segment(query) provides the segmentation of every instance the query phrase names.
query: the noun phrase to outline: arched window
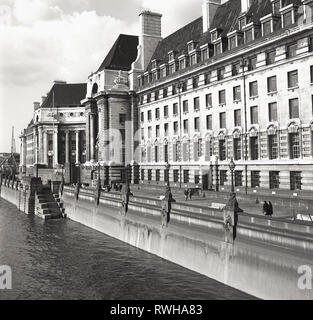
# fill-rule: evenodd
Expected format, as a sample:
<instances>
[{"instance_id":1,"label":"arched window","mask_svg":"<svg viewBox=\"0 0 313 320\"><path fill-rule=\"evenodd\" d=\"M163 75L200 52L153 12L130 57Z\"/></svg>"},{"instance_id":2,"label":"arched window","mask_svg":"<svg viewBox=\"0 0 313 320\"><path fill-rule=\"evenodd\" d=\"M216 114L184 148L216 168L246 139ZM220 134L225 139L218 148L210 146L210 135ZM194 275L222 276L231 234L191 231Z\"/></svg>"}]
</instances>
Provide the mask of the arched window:
<instances>
[{"instance_id":1,"label":"arched window","mask_svg":"<svg viewBox=\"0 0 313 320\"><path fill-rule=\"evenodd\" d=\"M93 87L92 88L92 94L94 94L98 93L98 87L97 83L94 83Z\"/></svg>"}]
</instances>

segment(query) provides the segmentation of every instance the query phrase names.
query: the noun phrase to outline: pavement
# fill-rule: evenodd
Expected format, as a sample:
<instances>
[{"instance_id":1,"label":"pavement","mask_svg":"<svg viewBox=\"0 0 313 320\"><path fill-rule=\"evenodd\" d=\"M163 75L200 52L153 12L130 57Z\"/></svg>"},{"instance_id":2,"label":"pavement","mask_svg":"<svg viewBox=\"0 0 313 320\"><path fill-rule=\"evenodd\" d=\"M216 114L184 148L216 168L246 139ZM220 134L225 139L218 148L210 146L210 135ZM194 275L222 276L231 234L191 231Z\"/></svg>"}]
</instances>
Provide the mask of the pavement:
<instances>
[{"instance_id":1,"label":"pavement","mask_svg":"<svg viewBox=\"0 0 313 320\"><path fill-rule=\"evenodd\" d=\"M214 203L226 204L227 200L221 197L220 199L216 198L216 192L205 192L205 198L202 196L192 196L192 199L185 200L184 190L176 191L177 190L172 190L173 197L176 201L184 203L185 201L188 205L192 204L202 206L204 207L209 206ZM244 212L248 214L259 215L263 215L263 203L258 204L256 203L252 203L251 199L237 201L239 202L239 207L244 210ZM295 209L287 206L283 206L273 205L273 217L285 219L293 219L294 215L300 213L305 213L303 212L295 212ZM141 186L139 191L138 188L139 187L131 186L131 190L134 196L144 196L155 199L159 199L163 194L161 190L157 190L145 189Z\"/></svg>"}]
</instances>

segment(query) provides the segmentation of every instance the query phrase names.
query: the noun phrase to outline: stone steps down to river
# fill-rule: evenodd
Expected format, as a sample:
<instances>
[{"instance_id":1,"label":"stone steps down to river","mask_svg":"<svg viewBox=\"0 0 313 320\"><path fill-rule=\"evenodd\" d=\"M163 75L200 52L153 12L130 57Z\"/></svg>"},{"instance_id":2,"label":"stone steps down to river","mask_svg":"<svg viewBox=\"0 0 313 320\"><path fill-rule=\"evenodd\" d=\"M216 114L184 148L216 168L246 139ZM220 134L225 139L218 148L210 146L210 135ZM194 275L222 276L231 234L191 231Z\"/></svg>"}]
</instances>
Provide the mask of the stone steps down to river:
<instances>
[{"instance_id":1,"label":"stone steps down to river","mask_svg":"<svg viewBox=\"0 0 313 320\"><path fill-rule=\"evenodd\" d=\"M43 186L43 187L41 191L37 191L35 197L35 214L45 220L52 219L57 219L65 216L63 205L63 204L60 199L58 194L53 194L50 188L48 187Z\"/></svg>"}]
</instances>

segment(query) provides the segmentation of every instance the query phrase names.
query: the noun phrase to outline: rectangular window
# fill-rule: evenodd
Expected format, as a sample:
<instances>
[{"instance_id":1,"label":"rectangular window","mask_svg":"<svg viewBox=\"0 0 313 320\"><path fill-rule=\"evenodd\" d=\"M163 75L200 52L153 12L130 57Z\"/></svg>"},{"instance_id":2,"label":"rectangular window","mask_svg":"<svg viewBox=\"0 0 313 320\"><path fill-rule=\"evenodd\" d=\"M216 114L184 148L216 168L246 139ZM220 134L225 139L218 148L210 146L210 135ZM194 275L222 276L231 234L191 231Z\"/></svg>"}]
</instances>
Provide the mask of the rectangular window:
<instances>
[{"instance_id":1,"label":"rectangular window","mask_svg":"<svg viewBox=\"0 0 313 320\"><path fill-rule=\"evenodd\" d=\"M152 112L150 109L148 112L148 121L151 121L152 119Z\"/></svg>"},{"instance_id":2,"label":"rectangular window","mask_svg":"<svg viewBox=\"0 0 313 320\"><path fill-rule=\"evenodd\" d=\"M167 118L168 116L168 106L166 106L168 105L164 106L164 117Z\"/></svg>"},{"instance_id":3,"label":"rectangular window","mask_svg":"<svg viewBox=\"0 0 313 320\"><path fill-rule=\"evenodd\" d=\"M175 84L173 84L172 89L172 95L176 95L177 93L177 85Z\"/></svg>"},{"instance_id":4,"label":"rectangular window","mask_svg":"<svg viewBox=\"0 0 313 320\"><path fill-rule=\"evenodd\" d=\"M164 160L167 164L169 160L168 153L168 144L164 145Z\"/></svg>"},{"instance_id":5,"label":"rectangular window","mask_svg":"<svg viewBox=\"0 0 313 320\"><path fill-rule=\"evenodd\" d=\"M148 93L147 96L147 103L150 103L151 101L151 93Z\"/></svg>"},{"instance_id":6,"label":"rectangular window","mask_svg":"<svg viewBox=\"0 0 313 320\"><path fill-rule=\"evenodd\" d=\"M234 160L241 160L241 153L242 149L241 144L241 140L240 138L236 138L233 140L233 144L234 152L233 150Z\"/></svg>"},{"instance_id":7,"label":"rectangular window","mask_svg":"<svg viewBox=\"0 0 313 320\"><path fill-rule=\"evenodd\" d=\"M297 43L293 43L295 44L288 45L286 48L286 58L288 59L296 56L297 52Z\"/></svg>"},{"instance_id":8,"label":"rectangular window","mask_svg":"<svg viewBox=\"0 0 313 320\"><path fill-rule=\"evenodd\" d=\"M217 75L218 81L223 80L224 79L225 69L226 68L222 68L217 70Z\"/></svg>"},{"instance_id":9,"label":"rectangular window","mask_svg":"<svg viewBox=\"0 0 313 320\"><path fill-rule=\"evenodd\" d=\"M186 92L187 90L187 83L188 82L184 81L182 83L182 92Z\"/></svg>"},{"instance_id":10,"label":"rectangular window","mask_svg":"<svg viewBox=\"0 0 313 320\"><path fill-rule=\"evenodd\" d=\"M237 45L236 36L234 36L230 38L229 41L229 49L231 50L235 48L236 48Z\"/></svg>"},{"instance_id":11,"label":"rectangular window","mask_svg":"<svg viewBox=\"0 0 313 320\"><path fill-rule=\"evenodd\" d=\"M207 115L206 119L207 129L208 130L213 130L212 127L212 115Z\"/></svg>"},{"instance_id":12,"label":"rectangular window","mask_svg":"<svg viewBox=\"0 0 313 320\"><path fill-rule=\"evenodd\" d=\"M152 179L152 170L150 169L148 169L148 181L151 181Z\"/></svg>"},{"instance_id":13,"label":"rectangular window","mask_svg":"<svg viewBox=\"0 0 313 320\"><path fill-rule=\"evenodd\" d=\"M141 112L141 122L144 122L144 112Z\"/></svg>"},{"instance_id":14,"label":"rectangular window","mask_svg":"<svg viewBox=\"0 0 313 320\"><path fill-rule=\"evenodd\" d=\"M168 131L168 125L169 127L168 123L165 123L164 126L164 135L167 136L168 136L169 132Z\"/></svg>"},{"instance_id":15,"label":"rectangular window","mask_svg":"<svg viewBox=\"0 0 313 320\"><path fill-rule=\"evenodd\" d=\"M271 65L271 64L275 63L276 55L276 50L273 50L266 53L266 63L267 65Z\"/></svg>"},{"instance_id":16,"label":"rectangular window","mask_svg":"<svg viewBox=\"0 0 313 320\"><path fill-rule=\"evenodd\" d=\"M160 127L158 124L156 127L156 137L159 137L160 135Z\"/></svg>"},{"instance_id":17,"label":"rectangular window","mask_svg":"<svg viewBox=\"0 0 313 320\"><path fill-rule=\"evenodd\" d=\"M313 66L310 66L310 83L313 83Z\"/></svg>"},{"instance_id":18,"label":"rectangular window","mask_svg":"<svg viewBox=\"0 0 313 320\"><path fill-rule=\"evenodd\" d=\"M173 106L173 116L177 116L178 114L178 103L174 103Z\"/></svg>"},{"instance_id":19,"label":"rectangular window","mask_svg":"<svg viewBox=\"0 0 313 320\"><path fill-rule=\"evenodd\" d=\"M297 172L293 171L291 172L290 173L290 189L293 191L297 190L301 190L302 188L302 172Z\"/></svg>"},{"instance_id":20,"label":"rectangular window","mask_svg":"<svg viewBox=\"0 0 313 320\"><path fill-rule=\"evenodd\" d=\"M155 91L155 101L159 100L159 91L157 91L159 90Z\"/></svg>"},{"instance_id":21,"label":"rectangular window","mask_svg":"<svg viewBox=\"0 0 313 320\"><path fill-rule=\"evenodd\" d=\"M286 28L292 25L292 12L290 11L284 14L283 15L283 27Z\"/></svg>"},{"instance_id":22,"label":"rectangular window","mask_svg":"<svg viewBox=\"0 0 313 320\"><path fill-rule=\"evenodd\" d=\"M156 181L159 182L160 180L160 169L156 169L156 173L155 171L156 175Z\"/></svg>"},{"instance_id":23,"label":"rectangular window","mask_svg":"<svg viewBox=\"0 0 313 320\"><path fill-rule=\"evenodd\" d=\"M174 135L178 135L178 123L176 120L173 124L173 127Z\"/></svg>"},{"instance_id":24,"label":"rectangular window","mask_svg":"<svg viewBox=\"0 0 313 320\"><path fill-rule=\"evenodd\" d=\"M277 113L277 103L275 102L271 103L269 103L269 121L272 122L276 121L278 120Z\"/></svg>"},{"instance_id":25,"label":"rectangular window","mask_svg":"<svg viewBox=\"0 0 313 320\"><path fill-rule=\"evenodd\" d=\"M296 159L300 158L300 137L298 132L294 133L290 133L289 136L289 145L290 155L290 159Z\"/></svg>"},{"instance_id":26,"label":"rectangular window","mask_svg":"<svg viewBox=\"0 0 313 320\"><path fill-rule=\"evenodd\" d=\"M184 100L183 103L183 113L188 113L188 100Z\"/></svg>"},{"instance_id":27,"label":"rectangular window","mask_svg":"<svg viewBox=\"0 0 313 320\"><path fill-rule=\"evenodd\" d=\"M250 116L251 124L258 124L258 107L256 106L254 106L250 108Z\"/></svg>"},{"instance_id":28,"label":"rectangular window","mask_svg":"<svg viewBox=\"0 0 313 320\"><path fill-rule=\"evenodd\" d=\"M238 62L239 63L234 63L232 66L232 76L235 76L239 74L240 72L240 63Z\"/></svg>"},{"instance_id":29,"label":"rectangular window","mask_svg":"<svg viewBox=\"0 0 313 320\"><path fill-rule=\"evenodd\" d=\"M184 133L184 134L188 134L189 132L189 127L188 120L187 119L183 121Z\"/></svg>"},{"instance_id":30,"label":"rectangular window","mask_svg":"<svg viewBox=\"0 0 313 320\"><path fill-rule=\"evenodd\" d=\"M219 117L220 119L219 118L220 122L220 129L222 129L226 128L226 112L221 112L223 113L220 113Z\"/></svg>"},{"instance_id":31,"label":"rectangular window","mask_svg":"<svg viewBox=\"0 0 313 320\"><path fill-rule=\"evenodd\" d=\"M237 86L233 88L233 99L234 101L238 101L241 100L241 87L239 86Z\"/></svg>"},{"instance_id":32,"label":"rectangular window","mask_svg":"<svg viewBox=\"0 0 313 320\"><path fill-rule=\"evenodd\" d=\"M199 97L195 97L194 100L194 111L200 111L200 101Z\"/></svg>"},{"instance_id":33,"label":"rectangular window","mask_svg":"<svg viewBox=\"0 0 313 320\"><path fill-rule=\"evenodd\" d=\"M206 94L206 108L208 109L212 108L212 94L210 93L211 94Z\"/></svg>"},{"instance_id":34,"label":"rectangular window","mask_svg":"<svg viewBox=\"0 0 313 320\"><path fill-rule=\"evenodd\" d=\"M220 42L216 44L215 47L215 55L221 54L222 52L222 43Z\"/></svg>"},{"instance_id":35,"label":"rectangular window","mask_svg":"<svg viewBox=\"0 0 313 320\"><path fill-rule=\"evenodd\" d=\"M211 72L209 72L205 74L205 85L212 83L211 82Z\"/></svg>"},{"instance_id":36,"label":"rectangular window","mask_svg":"<svg viewBox=\"0 0 313 320\"><path fill-rule=\"evenodd\" d=\"M148 138L152 138L152 127L148 127Z\"/></svg>"},{"instance_id":37,"label":"rectangular window","mask_svg":"<svg viewBox=\"0 0 313 320\"><path fill-rule=\"evenodd\" d=\"M235 178L235 187L242 187L243 185L242 179L243 175L243 172L241 171L236 171L234 172Z\"/></svg>"},{"instance_id":38,"label":"rectangular window","mask_svg":"<svg viewBox=\"0 0 313 320\"><path fill-rule=\"evenodd\" d=\"M144 181L145 179L145 170L143 169L141 169L141 181Z\"/></svg>"},{"instance_id":39,"label":"rectangular window","mask_svg":"<svg viewBox=\"0 0 313 320\"><path fill-rule=\"evenodd\" d=\"M257 97L258 95L258 82L256 81L252 81L254 82L250 82L249 85L249 94L251 98L253 97Z\"/></svg>"},{"instance_id":40,"label":"rectangular window","mask_svg":"<svg viewBox=\"0 0 313 320\"><path fill-rule=\"evenodd\" d=\"M225 186L225 185L227 182L227 171L225 170L220 170L220 184L221 186Z\"/></svg>"},{"instance_id":41,"label":"rectangular window","mask_svg":"<svg viewBox=\"0 0 313 320\"><path fill-rule=\"evenodd\" d=\"M219 90L219 104L222 105L226 104L226 94L225 90L221 90L220 92Z\"/></svg>"},{"instance_id":42,"label":"rectangular window","mask_svg":"<svg viewBox=\"0 0 313 320\"><path fill-rule=\"evenodd\" d=\"M160 119L160 111L158 107L156 110L155 108L155 119L158 120Z\"/></svg>"},{"instance_id":43,"label":"rectangular window","mask_svg":"<svg viewBox=\"0 0 313 320\"><path fill-rule=\"evenodd\" d=\"M157 146L154 147L155 150L154 157L155 155L154 159L155 157L154 161L157 162L159 161L159 147Z\"/></svg>"},{"instance_id":44,"label":"rectangular window","mask_svg":"<svg viewBox=\"0 0 313 320\"><path fill-rule=\"evenodd\" d=\"M260 187L260 171L251 171L251 187L254 188Z\"/></svg>"},{"instance_id":45,"label":"rectangular window","mask_svg":"<svg viewBox=\"0 0 313 320\"><path fill-rule=\"evenodd\" d=\"M226 142L223 138L223 140L219 140L219 155L220 161L225 161L226 159Z\"/></svg>"},{"instance_id":46,"label":"rectangular window","mask_svg":"<svg viewBox=\"0 0 313 320\"><path fill-rule=\"evenodd\" d=\"M290 99L289 102L289 115L290 119L300 118L299 117L299 105L298 98L294 98L296 99Z\"/></svg>"},{"instance_id":47,"label":"rectangular window","mask_svg":"<svg viewBox=\"0 0 313 320\"><path fill-rule=\"evenodd\" d=\"M259 150L258 137L250 137L250 146L251 160L258 160L259 156Z\"/></svg>"},{"instance_id":48,"label":"rectangular window","mask_svg":"<svg viewBox=\"0 0 313 320\"><path fill-rule=\"evenodd\" d=\"M253 37L253 30L252 28L248 30L245 32L245 35L246 43L250 42L254 40Z\"/></svg>"},{"instance_id":49,"label":"rectangular window","mask_svg":"<svg viewBox=\"0 0 313 320\"><path fill-rule=\"evenodd\" d=\"M263 36L267 36L267 35L271 34L272 30L271 25L272 24L271 20L264 22L263 25Z\"/></svg>"},{"instance_id":50,"label":"rectangular window","mask_svg":"<svg viewBox=\"0 0 313 320\"><path fill-rule=\"evenodd\" d=\"M194 130L195 132L199 132L200 130L200 118L198 117L194 119Z\"/></svg>"},{"instance_id":51,"label":"rectangular window","mask_svg":"<svg viewBox=\"0 0 313 320\"><path fill-rule=\"evenodd\" d=\"M209 58L208 53L208 48L204 48L206 49L201 50L201 60L203 61Z\"/></svg>"},{"instance_id":52,"label":"rectangular window","mask_svg":"<svg viewBox=\"0 0 313 320\"><path fill-rule=\"evenodd\" d=\"M199 170L197 170L195 171L194 180L194 181L197 186L200 182L200 174Z\"/></svg>"},{"instance_id":53,"label":"rectangular window","mask_svg":"<svg viewBox=\"0 0 313 320\"><path fill-rule=\"evenodd\" d=\"M193 80L193 89L194 89L198 88L199 84L199 77L194 77Z\"/></svg>"},{"instance_id":54,"label":"rectangular window","mask_svg":"<svg viewBox=\"0 0 313 320\"><path fill-rule=\"evenodd\" d=\"M278 145L277 134L273 135L269 135L268 138L269 157L270 160L273 160L278 158Z\"/></svg>"},{"instance_id":55,"label":"rectangular window","mask_svg":"<svg viewBox=\"0 0 313 320\"><path fill-rule=\"evenodd\" d=\"M173 177L174 183L180 182L179 181L179 170L175 169L173 171Z\"/></svg>"},{"instance_id":56,"label":"rectangular window","mask_svg":"<svg viewBox=\"0 0 313 320\"><path fill-rule=\"evenodd\" d=\"M270 185L270 189L279 189L280 181L279 176L280 172L278 171L270 171L269 174Z\"/></svg>"},{"instance_id":57,"label":"rectangular window","mask_svg":"<svg viewBox=\"0 0 313 320\"><path fill-rule=\"evenodd\" d=\"M234 123L235 127L240 127L241 125L241 109L236 109L238 110L234 110Z\"/></svg>"},{"instance_id":58,"label":"rectangular window","mask_svg":"<svg viewBox=\"0 0 313 320\"><path fill-rule=\"evenodd\" d=\"M293 70L295 71L288 72L288 88L294 88L298 86L298 70Z\"/></svg>"},{"instance_id":59,"label":"rectangular window","mask_svg":"<svg viewBox=\"0 0 313 320\"><path fill-rule=\"evenodd\" d=\"M183 161L185 162L189 161L189 155L190 157L189 150L189 144L190 143L187 142L183 143L183 151L182 149Z\"/></svg>"},{"instance_id":60,"label":"rectangular window","mask_svg":"<svg viewBox=\"0 0 313 320\"><path fill-rule=\"evenodd\" d=\"M273 77L268 77L267 80L267 85L268 93L277 92L277 77L275 76L271 76Z\"/></svg>"},{"instance_id":61,"label":"rectangular window","mask_svg":"<svg viewBox=\"0 0 313 320\"><path fill-rule=\"evenodd\" d=\"M185 183L189 183L189 170L184 170L183 173L183 182Z\"/></svg>"},{"instance_id":62,"label":"rectangular window","mask_svg":"<svg viewBox=\"0 0 313 320\"><path fill-rule=\"evenodd\" d=\"M185 68L185 59L181 59L179 62L179 66L180 70L186 69Z\"/></svg>"},{"instance_id":63,"label":"rectangular window","mask_svg":"<svg viewBox=\"0 0 313 320\"><path fill-rule=\"evenodd\" d=\"M249 57L248 64L248 69L249 71L254 70L256 69L257 61L257 57L251 57L250 59Z\"/></svg>"}]
</instances>

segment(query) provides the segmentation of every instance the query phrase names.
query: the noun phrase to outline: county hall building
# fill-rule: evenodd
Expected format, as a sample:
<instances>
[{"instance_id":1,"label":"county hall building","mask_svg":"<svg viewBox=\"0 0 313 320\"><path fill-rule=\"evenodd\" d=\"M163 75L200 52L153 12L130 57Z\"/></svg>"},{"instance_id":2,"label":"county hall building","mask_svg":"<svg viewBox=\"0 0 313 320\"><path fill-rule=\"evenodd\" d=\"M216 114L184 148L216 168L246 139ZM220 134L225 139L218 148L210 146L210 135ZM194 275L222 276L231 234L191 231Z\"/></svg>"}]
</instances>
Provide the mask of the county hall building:
<instances>
[{"instance_id":1,"label":"county hall building","mask_svg":"<svg viewBox=\"0 0 313 320\"><path fill-rule=\"evenodd\" d=\"M145 10L139 14L141 30L139 36L120 35L98 70L87 78L86 91L76 103L75 123L68 123L70 131L77 137L77 130L82 130L77 139L87 142L75 148L63 147L61 141L71 141L70 145L74 146L73 138L67 138L65 124L40 117L44 105L35 111L33 120L24 135L22 166L31 169L33 162L39 162L48 167L74 161L79 171L79 181L89 183L96 177L93 172L99 172L103 185L115 181L125 181L125 166L130 163L132 183L144 185L164 186L168 179L172 187L189 187L207 190L226 191L230 189L231 177L229 166L231 159L235 161L234 181L237 192L267 192L279 194L310 196L313 190L313 45L312 16L313 0L203 0L202 16L165 38L161 36L161 14ZM36 148L36 143L47 145L48 137L53 150ZM121 136L119 145L113 144L116 131ZM71 106L67 106L62 114L71 114ZM39 154L30 150L41 150ZM45 138L44 132L51 134Z\"/></svg>"},{"instance_id":2,"label":"county hall building","mask_svg":"<svg viewBox=\"0 0 313 320\"><path fill-rule=\"evenodd\" d=\"M313 0L234 0L224 1L205 0L203 4L203 15L159 42L142 74L138 76L139 86L137 90L138 101L141 155L140 159L141 179L142 183L163 184L167 179L166 165L170 164L169 179L172 186L183 187L195 187L225 191L230 189L231 179L229 164L233 157L235 163L234 180L237 192L254 192L258 190L275 194L287 192L294 196L313 190L313 116L312 111L313 77L312 16ZM160 30L161 17L155 14L151 30Z\"/></svg>"}]
</instances>

